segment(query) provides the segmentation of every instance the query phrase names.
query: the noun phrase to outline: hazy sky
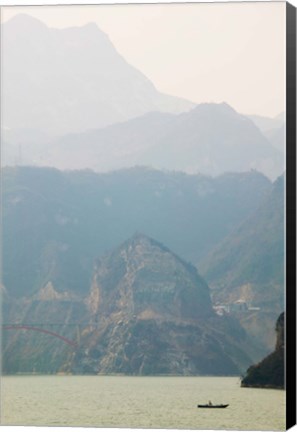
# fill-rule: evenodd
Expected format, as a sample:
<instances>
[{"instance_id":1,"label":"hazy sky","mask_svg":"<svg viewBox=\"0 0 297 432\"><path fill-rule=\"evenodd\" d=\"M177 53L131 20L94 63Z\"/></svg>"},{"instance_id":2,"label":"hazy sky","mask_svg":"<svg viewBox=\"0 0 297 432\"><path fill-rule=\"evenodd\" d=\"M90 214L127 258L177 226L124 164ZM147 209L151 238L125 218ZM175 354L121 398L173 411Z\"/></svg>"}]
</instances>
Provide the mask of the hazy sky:
<instances>
[{"instance_id":1,"label":"hazy sky","mask_svg":"<svg viewBox=\"0 0 297 432\"><path fill-rule=\"evenodd\" d=\"M49 26L58 28L83 25L89 22L95 22L109 37L117 49L129 63L141 70L155 85L160 91L173 95L183 97L196 103L207 102L227 102L240 112L248 114L258 114L268 116L274 116L285 110L285 2L271 2L255 3L242 3L158 4L143 5L53 6L12 7L2 7L2 20L5 21L20 12L30 14L38 18Z\"/></svg>"}]
</instances>

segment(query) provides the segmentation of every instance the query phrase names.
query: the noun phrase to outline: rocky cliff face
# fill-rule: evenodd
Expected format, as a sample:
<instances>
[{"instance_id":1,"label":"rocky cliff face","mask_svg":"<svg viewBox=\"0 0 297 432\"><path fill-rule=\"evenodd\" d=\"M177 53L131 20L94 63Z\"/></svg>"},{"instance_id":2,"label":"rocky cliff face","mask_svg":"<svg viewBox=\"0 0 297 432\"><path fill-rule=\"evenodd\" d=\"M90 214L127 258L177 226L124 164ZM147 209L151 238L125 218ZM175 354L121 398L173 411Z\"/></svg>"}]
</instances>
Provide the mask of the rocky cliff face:
<instances>
[{"instance_id":1,"label":"rocky cliff face","mask_svg":"<svg viewBox=\"0 0 297 432\"><path fill-rule=\"evenodd\" d=\"M86 301L91 317L91 325L84 329L79 348L70 362L64 365L64 369L76 373L99 373L103 374L116 373L138 375L155 375L162 374L185 375L208 374L236 374L247 358L242 349L239 334L237 341L234 335L235 328L226 320L217 318L213 312L208 287L192 265L185 262L160 243L142 234L136 234L113 252L99 260L96 267L90 293ZM243 331L241 337L246 337Z\"/></svg>"},{"instance_id":2,"label":"rocky cliff face","mask_svg":"<svg viewBox=\"0 0 297 432\"><path fill-rule=\"evenodd\" d=\"M284 373L285 369L284 358L284 312L279 317L276 324L276 332L277 338L274 352L267 356L259 363L250 367L247 371L246 375L243 379L241 385L243 387L254 387L277 388L284 388Z\"/></svg>"},{"instance_id":3,"label":"rocky cliff face","mask_svg":"<svg viewBox=\"0 0 297 432\"><path fill-rule=\"evenodd\" d=\"M89 327L84 333L79 347L71 361L63 366L62 371L80 374L88 373L95 374L161 375L235 375L239 374L248 357L243 351L240 343L233 338L217 330L219 323L212 323L213 327L208 323L196 323L185 322L163 321L150 318L125 318L113 316L112 319L102 322L97 326Z\"/></svg>"},{"instance_id":4,"label":"rocky cliff face","mask_svg":"<svg viewBox=\"0 0 297 432\"><path fill-rule=\"evenodd\" d=\"M99 260L94 276L93 287L99 289L99 296L98 307L95 313L99 316L110 316L115 313L120 313L124 316L149 317L180 320L196 320L212 314L212 307L208 287L206 283L199 275L195 267L179 258L160 243L142 234L137 234L112 253Z\"/></svg>"},{"instance_id":5,"label":"rocky cliff face","mask_svg":"<svg viewBox=\"0 0 297 432\"><path fill-rule=\"evenodd\" d=\"M219 317L213 311L208 286L192 265L184 261L160 243L142 234L136 234L112 252L97 260L89 290L86 295L68 292L58 293L50 282L33 296L5 303L5 322L19 322L44 328L61 335L77 345L66 345L52 335L24 330L12 330L5 332L3 356L3 373L28 372L52 372L105 374L156 375L162 374L177 375L223 375L238 374L252 362L245 349L249 345L246 334L236 321L226 317Z\"/></svg>"}]
</instances>

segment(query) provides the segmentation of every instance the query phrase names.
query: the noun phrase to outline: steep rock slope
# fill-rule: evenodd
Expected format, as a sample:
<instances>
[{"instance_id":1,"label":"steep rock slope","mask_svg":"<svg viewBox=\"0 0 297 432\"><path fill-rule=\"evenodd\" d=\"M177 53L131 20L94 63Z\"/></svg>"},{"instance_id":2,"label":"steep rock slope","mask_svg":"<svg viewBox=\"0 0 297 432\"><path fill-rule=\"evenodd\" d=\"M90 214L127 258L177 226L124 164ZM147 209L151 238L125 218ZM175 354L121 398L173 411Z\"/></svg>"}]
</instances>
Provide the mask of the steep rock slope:
<instances>
[{"instance_id":1,"label":"steep rock slope","mask_svg":"<svg viewBox=\"0 0 297 432\"><path fill-rule=\"evenodd\" d=\"M232 322L224 319L218 319L213 312L207 284L199 275L194 267L182 260L161 244L141 234L137 234L111 253L99 260L96 267L89 300L89 308L91 312L93 325L84 331L80 341L80 348L65 368L77 373L85 372L94 373L116 373L148 375L168 374L179 375L214 374L237 374L248 358L242 347L241 338L245 339L247 335Z\"/></svg>"},{"instance_id":2,"label":"steep rock slope","mask_svg":"<svg viewBox=\"0 0 297 432\"><path fill-rule=\"evenodd\" d=\"M160 243L141 234L137 234L129 240L111 254L101 259L97 265L94 283L99 290L99 301L97 313L101 316L107 316L119 310L124 314L127 308L127 314L161 315L164 319L167 315L172 318L194 320L198 317L208 316L212 310L209 292L207 285L199 275L194 267L183 261ZM105 288L100 290L101 285Z\"/></svg>"},{"instance_id":3,"label":"steep rock slope","mask_svg":"<svg viewBox=\"0 0 297 432\"><path fill-rule=\"evenodd\" d=\"M40 373L110 374L151 375L165 374L176 375L229 375L242 373L252 361L250 353L251 341L236 320L226 317L219 317L213 312L208 287L192 265L181 259L160 243L142 234L136 234L112 252L99 259L94 269L92 282L86 294L78 294L70 291L58 292L50 282L34 295L23 298L7 298L3 305L5 328L3 332L3 373L33 372ZM22 329L10 326L17 324L26 327ZM61 337L54 337L54 333Z\"/></svg>"},{"instance_id":4,"label":"steep rock slope","mask_svg":"<svg viewBox=\"0 0 297 432\"><path fill-rule=\"evenodd\" d=\"M277 388L283 389L285 384L285 376L284 348L285 344L284 335L284 313L282 313L277 320L275 329L277 336L275 350L256 365L251 366L247 371L246 376L242 379L241 386L244 387L254 387Z\"/></svg>"}]
</instances>

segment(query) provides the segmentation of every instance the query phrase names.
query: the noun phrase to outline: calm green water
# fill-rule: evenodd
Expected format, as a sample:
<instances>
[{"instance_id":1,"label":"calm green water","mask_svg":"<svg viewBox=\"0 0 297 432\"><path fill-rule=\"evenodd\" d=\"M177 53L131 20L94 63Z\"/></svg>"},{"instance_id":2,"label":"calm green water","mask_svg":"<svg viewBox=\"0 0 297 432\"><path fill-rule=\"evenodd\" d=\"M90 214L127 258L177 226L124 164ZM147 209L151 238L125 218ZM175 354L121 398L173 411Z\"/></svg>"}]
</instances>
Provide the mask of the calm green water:
<instances>
[{"instance_id":1,"label":"calm green water","mask_svg":"<svg viewBox=\"0 0 297 432\"><path fill-rule=\"evenodd\" d=\"M60 426L81 426L104 427L192 429L285 430L285 392L280 390L250 389L240 388L239 378L189 377L118 377L91 376L8 376L1 379L1 425ZM197 403L206 403L210 399L214 403L230 403L227 409L197 409Z\"/></svg>"}]
</instances>

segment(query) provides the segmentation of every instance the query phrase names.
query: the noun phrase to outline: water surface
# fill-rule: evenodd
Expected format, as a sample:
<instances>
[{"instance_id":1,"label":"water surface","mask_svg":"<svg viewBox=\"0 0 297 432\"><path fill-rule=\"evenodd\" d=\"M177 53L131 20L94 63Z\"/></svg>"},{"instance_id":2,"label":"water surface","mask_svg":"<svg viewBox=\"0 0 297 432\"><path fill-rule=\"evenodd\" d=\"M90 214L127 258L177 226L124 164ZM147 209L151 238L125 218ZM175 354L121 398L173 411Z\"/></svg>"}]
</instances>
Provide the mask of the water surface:
<instances>
[{"instance_id":1,"label":"water surface","mask_svg":"<svg viewBox=\"0 0 297 432\"><path fill-rule=\"evenodd\" d=\"M280 390L240 388L240 378L220 377L153 377L95 376L6 376L1 379L1 425L8 425L118 427L135 428L203 429L264 430L285 430L285 392ZM225 409L197 409L197 403L207 403L209 399L214 403L229 403L229 407Z\"/></svg>"}]
</instances>

